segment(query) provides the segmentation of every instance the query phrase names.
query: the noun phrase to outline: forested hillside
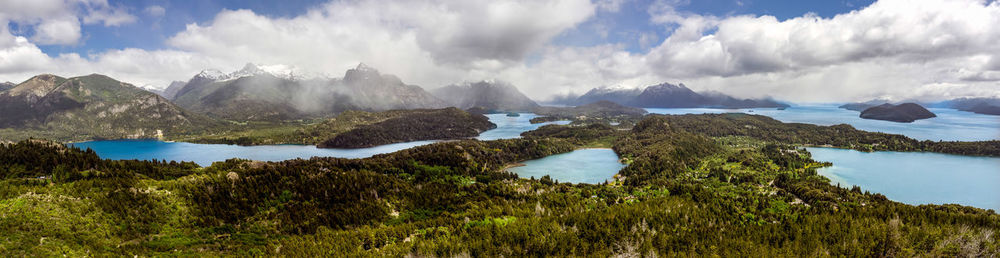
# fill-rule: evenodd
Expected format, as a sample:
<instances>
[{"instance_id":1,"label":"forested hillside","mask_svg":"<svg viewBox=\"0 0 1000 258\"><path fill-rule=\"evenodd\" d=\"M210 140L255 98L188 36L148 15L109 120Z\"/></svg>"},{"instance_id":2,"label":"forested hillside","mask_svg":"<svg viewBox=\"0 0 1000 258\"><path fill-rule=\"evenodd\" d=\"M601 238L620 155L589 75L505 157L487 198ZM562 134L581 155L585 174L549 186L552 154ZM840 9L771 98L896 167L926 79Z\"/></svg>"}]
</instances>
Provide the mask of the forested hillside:
<instances>
[{"instance_id":1,"label":"forested hillside","mask_svg":"<svg viewBox=\"0 0 1000 258\"><path fill-rule=\"evenodd\" d=\"M11 255L70 256L236 255L249 256L456 256L620 255L633 256L996 256L1000 250L1000 216L992 211L954 205L904 205L856 187L840 188L814 171L827 164L815 162L807 151L787 144L799 141L819 143L821 134L847 130L841 127L784 127L753 117L699 116L649 116L627 132L604 125L580 126L546 126L519 139L488 141L465 140L438 143L362 159L319 158L273 162L229 160L202 169L190 163L100 160L94 153L37 140L0 145L0 243L0 252ZM614 183L597 185L559 183L549 178L521 179L503 169L511 163L567 152L596 141L608 141L627 165ZM856 141L896 139L887 135L881 138L856 132ZM708 121L720 123L715 132L699 126ZM770 133L742 130L748 124ZM721 136L725 130L738 136Z\"/></svg>"}]
</instances>

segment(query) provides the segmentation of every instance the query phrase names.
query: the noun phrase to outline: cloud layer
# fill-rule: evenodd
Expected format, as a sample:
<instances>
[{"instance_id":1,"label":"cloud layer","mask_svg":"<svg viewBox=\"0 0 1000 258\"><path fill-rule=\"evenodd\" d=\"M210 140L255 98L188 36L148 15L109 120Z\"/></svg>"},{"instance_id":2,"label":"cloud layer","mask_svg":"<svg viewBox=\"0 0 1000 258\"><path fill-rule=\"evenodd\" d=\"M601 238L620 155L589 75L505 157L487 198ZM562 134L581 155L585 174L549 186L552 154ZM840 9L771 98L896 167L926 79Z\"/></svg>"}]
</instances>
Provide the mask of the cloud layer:
<instances>
[{"instance_id":1,"label":"cloud layer","mask_svg":"<svg viewBox=\"0 0 1000 258\"><path fill-rule=\"evenodd\" d=\"M25 31L10 31L7 26L0 27L0 80L20 81L40 72L68 75L103 73L140 85L166 86L170 81L186 79L204 68L235 69L247 62L292 65L308 72L336 76L361 61L402 78L406 82L432 88L465 80L496 78L509 81L536 99L567 92L581 93L592 87L617 85L638 87L664 82L683 82L695 89L719 91L745 97L771 96L794 101L851 101L879 97L928 100L968 96L1000 96L1000 25L1000 3L995 1L967 0L915 1L883 0L865 8L826 19L810 14L782 21L770 16L740 16L718 17L676 11L679 1L663 1L644 6L663 38L652 32L636 37L644 52L629 51L622 45L563 46L552 42L554 38L598 16L623 9L630 1L545 0L527 1L448 0L398 1L335 1L315 7L295 17L268 17L249 10L223 10L208 22L191 24L167 39L167 49L155 50L129 49L112 50L81 56L76 54L46 55L37 46L81 44L81 25L127 26L138 18L126 10L99 0L41 0L0 3L0 23L13 24ZM153 17L163 16L163 7L153 6L137 10Z\"/></svg>"}]
</instances>

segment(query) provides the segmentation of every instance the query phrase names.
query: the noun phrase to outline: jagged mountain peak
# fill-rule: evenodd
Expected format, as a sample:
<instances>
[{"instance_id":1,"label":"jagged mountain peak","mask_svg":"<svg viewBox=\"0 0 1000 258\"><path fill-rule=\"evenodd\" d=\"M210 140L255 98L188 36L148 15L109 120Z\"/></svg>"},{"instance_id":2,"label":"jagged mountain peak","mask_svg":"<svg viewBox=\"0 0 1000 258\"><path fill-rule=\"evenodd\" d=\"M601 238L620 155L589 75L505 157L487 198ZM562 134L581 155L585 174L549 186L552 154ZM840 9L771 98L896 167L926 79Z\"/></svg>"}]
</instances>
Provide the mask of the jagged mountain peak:
<instances>
[{"instance_id":1,"label":"jagged mountain peak","mask_svg":"<svg viewBox=\"0 0 1000 258\"><path fill-rule=\"evenodd\" d=\"M691 91L690 89L686 87L687 86L682 83L677 84L667 83L661 83L661 84L649 86L645 89L648 90L662 90L679 91L677 90L684 91Z\"/></svg>"},{"instance_id":2,"label":"jagged mountain peak","mask_svg":"<svg viewBox=\"0 0 1000 258\"><path fill-rule=\"evenodd\" d=\"M497 111L531 111L539 105L523 94L513 84L499 80L491 79L472 82L465 82L451 85L439 88L432 91L439 98L446 101L451 105L464 109L468 108L477 107Z\"/></svg>"},{"instance_id":3,"label":"jagged mountain peak","mask_svg":"<svg viewBox=\"0 0 1000 258\"><path fill-rule=\"evenodd\" d=\"M205 69L207 70L203 70L194 77L199 78L201 78L215 80L219 80L226 75L227 74L225 74L219 70L215 69Z\"/></svg>"},{"instance_id":4,"label":"jagged mountain peak","mask_svg":"<svg viewBox=\"0 0 1000 258\"><path fill-rule=\"evenodd\" d=\"M363 63L359 63L354 70L363 71L372 71L377 72L377 69L373 68L374 67L369 66L362 62Z\"/></svg>"},{"instance_id":5,"label":"jagged mountain peak","mask_svg":"<svg viewBox=\"0 0 1000 258\"><path fill-rule=\"evenodd\" d=\"M347 82L351 82L364 80L368 80L382 77L381 73L378 70L363 63L359 63L355 68L347 70L345 73L343 80Z\"/></svg>"},{"instance_id":6,"label":"jagged mountain peak","mask_svg":"<svg viewBox=\"0 0 1000 258\"><path fill-rule=\"evenodd\" d=\"M322 75L316 75L304 73L294 66L280 64L270 65L264 65L248 62L239 70L227 74L216 69L207 69L202 71L191 79L205 79L213 81L225 81L260 75L267 75L290 80L307 80L307 79L323 77Z\"/></svg>"}]
</instances>

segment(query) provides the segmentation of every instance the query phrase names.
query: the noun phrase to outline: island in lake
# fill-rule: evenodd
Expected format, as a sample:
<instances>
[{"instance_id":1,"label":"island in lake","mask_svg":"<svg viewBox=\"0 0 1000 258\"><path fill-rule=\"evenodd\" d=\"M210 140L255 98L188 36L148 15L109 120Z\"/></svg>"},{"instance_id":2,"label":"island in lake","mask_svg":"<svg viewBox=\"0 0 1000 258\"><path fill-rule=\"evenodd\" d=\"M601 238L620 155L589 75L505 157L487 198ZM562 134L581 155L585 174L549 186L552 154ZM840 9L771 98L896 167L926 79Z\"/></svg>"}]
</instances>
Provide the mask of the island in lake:
<instances>
[{"instance_id":1,"label":"island in lake","mask_svg":"<svg viewBox=\"0 0 1000 258\"><path fill-rule=\"evenodd\" d=\"M888 103L868 108L861 112L860 117L862 118L907 123L922 119L926 119L936 117L936 115L918 104L912 103L905 103L897 105L889 104Z\"/></svg>"}]
</instances>

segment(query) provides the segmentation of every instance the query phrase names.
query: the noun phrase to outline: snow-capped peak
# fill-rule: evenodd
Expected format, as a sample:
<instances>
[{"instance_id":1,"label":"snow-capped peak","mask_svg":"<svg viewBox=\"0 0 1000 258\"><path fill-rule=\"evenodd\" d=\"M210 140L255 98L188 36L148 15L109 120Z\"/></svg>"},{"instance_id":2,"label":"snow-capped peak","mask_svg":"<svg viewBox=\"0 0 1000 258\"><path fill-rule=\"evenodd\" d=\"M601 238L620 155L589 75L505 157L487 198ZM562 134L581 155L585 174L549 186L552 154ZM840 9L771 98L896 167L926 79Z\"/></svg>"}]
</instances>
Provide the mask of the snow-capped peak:
<instances>
[{"instance_id":1,"label":"snow-capped peak","mask_svg":"<svg viewBox=\"0 0 1000 258\"><path fill-rule=\"evenodd\" d=\"M611 86L603 86L596 88L592 89L593 92L598 93L607 93L625 91L632 91L636 89L634 88L623 85L613 85Z\"/></svg>"},{"instance_id":2,"label":"snow-capped peak","mask_svg":"<svg viewBox=\"0 0 1000 258\"><path fill-rule=\"evenodd\" d=\"M247 63L243 68L239 70L232 73L228 74L224 80L230 80L258 75L267 74L271 74L255 64L251 63Z\"/></svg>"},{"instance_id":3,"label":"snow-capped peak","mask_svg":"<svg viewBox=\"0 0 1000 258\"><path fill-rule=\"evenodd\" d=\"M195 76L198 77L214 80L221 80L227 75L216 69L205 69Z\"/></svg>"},{"instance_id":4,"label":"snow-capped peak","mask_svg":"<svg viewBox=\"0 0 1000 258\"><path fill-rule=\"evenodd\" d=\"M227 81L247 77L268 74L280 78L291 80L306 80L314 78L323 78L325 75L307 73L302 71L296 67L282 64L270 65L259 65L252 63L247 63L242 69L226 74L214 69L206 69L196 76L217 81Z\"/></svg>"}]
</instances>

